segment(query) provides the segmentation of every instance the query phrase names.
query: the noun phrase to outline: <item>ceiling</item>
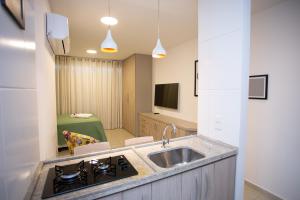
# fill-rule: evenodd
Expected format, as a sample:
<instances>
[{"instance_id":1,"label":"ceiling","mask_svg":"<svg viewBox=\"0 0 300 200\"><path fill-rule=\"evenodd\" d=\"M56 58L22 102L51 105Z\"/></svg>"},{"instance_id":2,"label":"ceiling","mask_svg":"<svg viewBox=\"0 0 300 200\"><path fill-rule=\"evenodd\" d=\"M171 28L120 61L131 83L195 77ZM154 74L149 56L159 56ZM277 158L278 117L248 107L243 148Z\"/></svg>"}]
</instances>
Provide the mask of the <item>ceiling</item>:
<instances>
[{"instance_id":1,"label":"ceiling","mask_svg":"<svg viewBox=\"0 0 300 200\"><path fill-rule=\"evenodd\" d=\"M112 34L119 47L119 52L113 54L103 53L99 51L100 44L105 37L107 29L105 25L100 22L100 18L107 15L107 0L49 0L52 11L56 13L69 17L69 23L71 46L70 56L97 57L107 59L123 59L135 53L150 54L156 43L157 35L157 0L111 0L111 16L115 17L119 20L118 24L112 27ZM160 33L163 46L167 49L197 37L197 0L160 0ZM91 55L86 53L86 49L98 49L98 55Z\"/></svg>"},{"instance_id":2,"label":"ceiling","mask_svg":"<svg viewBox=\"0 0 300 200\"><path fill-rule=\"evenodd\" d=\"M111 16L115 17L120 21L117 25L112 27L112 34L119 47L119 52L113 54L103 53L99 51L101 43L105 37L107 29L105 25L100 22L100 18L108 14L107 7L107 0L49 0L52 11L53 12L67 16L69 19L71 46L70 56L89 57L95 57L107 59L123 59L135 53L150 54L156 43L157 35L157 0L110 0L111 6ZM167 49L197 37L197 0L161 0L160 3L161 16L160 25L161 39L163 46ZM252 0L252 13L260 12L286 0ZM94 49L98 50L98 54L92 55L86 53L86 49Z\"/></svg>"}]
</instances>

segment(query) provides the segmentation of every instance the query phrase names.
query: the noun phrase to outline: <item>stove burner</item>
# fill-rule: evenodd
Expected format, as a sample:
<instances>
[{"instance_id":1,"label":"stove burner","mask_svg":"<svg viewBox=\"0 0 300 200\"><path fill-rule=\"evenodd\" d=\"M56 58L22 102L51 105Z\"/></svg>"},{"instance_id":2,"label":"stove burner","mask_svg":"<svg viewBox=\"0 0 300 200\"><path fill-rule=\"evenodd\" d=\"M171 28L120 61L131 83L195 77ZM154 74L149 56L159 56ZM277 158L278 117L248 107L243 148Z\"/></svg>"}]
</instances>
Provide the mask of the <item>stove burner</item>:
<instances>
[{"instance_id":1,"label":"stove burner","mask_svg":"<svg viewBox=\"0 0 300 200\"><path fill-rule=\"evenodd\" d=\"M66 180L75 178L79 176L80 175L80 171L76 172L72 174L66 175L62 175L60 176L61 178Z\"/></svg>"},{"instance_id":2,"label":"stove burner","mask_svg":"<svg viewBox=\"0 0 300 200\"><path fill-rule=\"evenodd\" d=\"M85 168L84 167L84 161L82 161L74 165L62 166L55 166L55 177L53 181L54 191L56 191L57 192L66 187L66 185L75 184L73 183L78 183L85 184L83 183L87 181L87 172Z\"/></svg>"},{"instance_id":3,"label":"stove burner","mask_svg":"<svg viewBox=\"0 0 300 200\"><path fill-rule=\"evenodd\" d=\"M84 167L84 161L82 161L74 165L71 165L74 167L64 166L55 166L55 171L56 177L61 177L59 178L67 180L69 179L73 179L77 177L85 170Z\"/></svg>"},{"instance_id":4,"label":"stove burner","mask_svg":"<svg viewBox=\"0 0 300 200\"><path fill-rule=\"evenodd\" d=\"M97 161L93 160L91 163L91 167L94 175L94 178L97 178L98 175L105 175L112 176L116 176L116 165L112 163L111 157L110 157L106 159L96 160Z\"/></svg>"},{"instance_id":5,"label":"stove burner","mask_svg":"<svg viewBox=\"0 0 300 200\"><path fill-rule=\"evenodd\" d=\"M90 162L92 166L92 167L97 168L101 170L107 170L111 164L111 162L106 162L108 163L101 162L98 160L91 160Z\"/></svg>"},{"instance_id":6,"label":"stove burner","mask_svg":"<svg viewBox=\"0 0 300 200\"><path fill-rule=\"evenodd\" d=\"M107 170L108 169L110 165L108 164L103 163L99 163L98 168L101 170Z\"/></svg>"},{"instance_id":7,"label":"stove burner","mask_svg":"<svg viewBox=\"0 0 300 200\"><path fill-rule=\"evenodd\" d=\"M52 197L69 192L100 184L103 184L132 176L139 174L123 154L117 156L111 157L92 160L86 162L82 161L77 163L63 166L56 166L49 169L42 196L42 199Z\"/></svg>"}]
</instances>

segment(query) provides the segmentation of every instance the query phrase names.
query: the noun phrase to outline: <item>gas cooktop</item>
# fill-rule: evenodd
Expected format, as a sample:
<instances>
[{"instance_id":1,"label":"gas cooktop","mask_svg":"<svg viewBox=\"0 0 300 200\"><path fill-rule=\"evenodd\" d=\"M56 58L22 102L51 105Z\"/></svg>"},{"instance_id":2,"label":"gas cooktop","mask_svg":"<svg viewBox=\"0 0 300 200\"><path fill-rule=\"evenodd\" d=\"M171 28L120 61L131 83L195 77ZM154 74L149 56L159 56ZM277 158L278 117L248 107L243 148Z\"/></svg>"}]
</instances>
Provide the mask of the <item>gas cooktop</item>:
<instances>
[{"instance_id":1,"label":"gas cooktop","mask_svg":"<svg viewBox=\"0 0 300 200\"><path fill-rule=\"evenodd\" d=\"M93 160L85 162L82 160L81 162L74 164L62 166L57 166L49 169L42 196L43 199L59 195L70 192L89 187L110 182L125 178L139 174L136 170L126 158L123 154L119 156L112 157L101 159Z\"/></svg>"}]
</instances>

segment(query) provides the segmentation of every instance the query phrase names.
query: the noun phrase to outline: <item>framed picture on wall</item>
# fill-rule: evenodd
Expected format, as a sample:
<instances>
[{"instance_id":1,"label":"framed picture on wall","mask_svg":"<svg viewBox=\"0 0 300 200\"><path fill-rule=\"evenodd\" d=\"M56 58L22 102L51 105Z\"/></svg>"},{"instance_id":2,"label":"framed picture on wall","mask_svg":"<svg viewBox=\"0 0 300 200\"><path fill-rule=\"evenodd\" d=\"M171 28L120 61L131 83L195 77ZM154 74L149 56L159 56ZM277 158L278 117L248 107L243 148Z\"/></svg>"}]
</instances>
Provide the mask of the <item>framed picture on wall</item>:
<instances>
[{"instance_id":1,"label":"framed picture on wall","mask_svg":"<svg viewBox=\"0 0 300 200\"><path fill-rule=\"evenodd\" d=\"M266 100L268 97L268 75L254 75L249 77L249 99L257 99Z\"/></svg>"},{"instance_id":2,"label":"framed picture on wall","mask_svg":"<svg viewBox=\"0 0 300 200\"><path fill-rule=\"evenodd\" d=\"M24 30L25 28L25 23L23 9L23 0L0 0L1 2L1 3L12 17L16 23L17 23L20 28Z\"/></svg>"},{"instance_id":3,"label":"framed picture on wall","mask_svg":"<svg viewBox=\"0 0 300 200\"><path fill-rule=\"evenodd\" d=\"M194 96L197 97L198 97L198 60L195 60L194 65Z\"/></svg>"}]
</instances>

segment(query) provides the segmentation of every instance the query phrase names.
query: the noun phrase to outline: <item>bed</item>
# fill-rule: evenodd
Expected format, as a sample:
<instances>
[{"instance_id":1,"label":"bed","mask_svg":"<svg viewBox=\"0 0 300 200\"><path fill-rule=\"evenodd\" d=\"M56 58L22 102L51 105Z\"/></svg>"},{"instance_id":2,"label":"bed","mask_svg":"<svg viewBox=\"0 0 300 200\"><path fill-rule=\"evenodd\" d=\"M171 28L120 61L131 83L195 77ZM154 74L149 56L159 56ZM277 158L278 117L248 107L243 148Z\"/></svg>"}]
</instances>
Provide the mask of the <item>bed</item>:
<instances>
[{"instance_id":1,"label":"bed","mask_svg":"<svg viewBox=\"0 0 300 200\"><path fill-rule=\"evenodd\" d=\"M62 133L65 129L66 130L90 136L102 142L108 141L107 140L103 126L100 120L94 116L87 118L74 118L69 115L70 114L65 114L63 115L58 116L57 121L57 131L58 143L58 147L66 147L66 143L64 137Z\"/></svg>"}]
</instances>

